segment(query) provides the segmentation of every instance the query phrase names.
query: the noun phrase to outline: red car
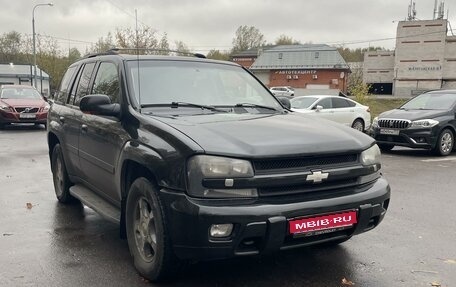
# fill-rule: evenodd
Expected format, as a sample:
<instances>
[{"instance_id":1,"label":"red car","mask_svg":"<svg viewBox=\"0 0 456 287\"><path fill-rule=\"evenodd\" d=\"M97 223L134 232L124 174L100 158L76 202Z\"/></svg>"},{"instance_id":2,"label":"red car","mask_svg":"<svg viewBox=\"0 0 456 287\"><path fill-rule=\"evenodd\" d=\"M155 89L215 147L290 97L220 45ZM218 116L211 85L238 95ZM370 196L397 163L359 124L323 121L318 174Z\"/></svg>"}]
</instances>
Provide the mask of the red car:
<instances>
[{"instance_id":1,"label":"red car","mask_svg":"<svg viewBox=\"0 0 456 287\"><path fill-rule=\"evenodd\" d=\"M46 127L48 111L50 107L46 100L34 87L17 85L2 85L0 88L0 128L2 128L6 125L12 123L34 123L37 125L42 124Z\"/></svg>"}]
</instances>

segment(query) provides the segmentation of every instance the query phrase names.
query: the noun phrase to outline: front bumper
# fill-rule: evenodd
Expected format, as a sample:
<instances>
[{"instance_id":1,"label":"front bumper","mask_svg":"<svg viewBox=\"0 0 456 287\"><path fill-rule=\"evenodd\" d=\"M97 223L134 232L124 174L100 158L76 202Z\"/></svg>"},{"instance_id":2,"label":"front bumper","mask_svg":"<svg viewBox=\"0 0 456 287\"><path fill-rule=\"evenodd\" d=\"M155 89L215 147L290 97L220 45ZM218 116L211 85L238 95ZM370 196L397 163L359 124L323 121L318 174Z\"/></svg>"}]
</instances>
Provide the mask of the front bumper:
<instances>
[{"instance_id":1,"label":"front bumper","mask_svg":"<svg viewBox=\"0 0 456 287\"><path fill-rule=\"evenodd\" d=\"M431 128L411 129L407 129L399 130L399 135L389 135L380 133L381 128L373 128L373 136L378 143L383 144L388 144L400 146L404 146L413 148L417 148L430 149L434 148L437 142L439 133L438 126Z\"/></svg>"},{"instance_id":2,"label":"front bumper","mask_svg":"<svg viewBox=\"0 0 456 287\"><path fill-rule=\"evenodd\" d=\"M0 123L6 124L11 123L31 123L46 124L47 120L47 112L42 112L27 114L32 118L25 118L21 117L21 113L13 112L7 111L9 112L1 111L0 112Z\"/></svg>"},{"instance_id":3,"label":"front bumper","mask_svg":"<svg viewBox=\"0 0 456 287\"><path fill-rule=\"evenodd\" d=\"M334 240L342 239L371 230L381 222L388 207L390 196L390 188L386 180L380 178L369 188L362 192L334 198L293 202L286 202L282 200L271 202L254 202L239 204L235 204L229 201L225 202L193 199L181 193L176 193L162 189L161 194L167 218L168 226L175 253L180 259L222 259L237 256L252 255L322 243ZM293 238L288 231L288 220L297 217L338 212L345 210L358 210L358 223L352 228L325 234L298 238ZM221 239L210 238L209 231L211 224L234 223L234 228L232 234L229 238Z\"/></svg>"}]
</instances>

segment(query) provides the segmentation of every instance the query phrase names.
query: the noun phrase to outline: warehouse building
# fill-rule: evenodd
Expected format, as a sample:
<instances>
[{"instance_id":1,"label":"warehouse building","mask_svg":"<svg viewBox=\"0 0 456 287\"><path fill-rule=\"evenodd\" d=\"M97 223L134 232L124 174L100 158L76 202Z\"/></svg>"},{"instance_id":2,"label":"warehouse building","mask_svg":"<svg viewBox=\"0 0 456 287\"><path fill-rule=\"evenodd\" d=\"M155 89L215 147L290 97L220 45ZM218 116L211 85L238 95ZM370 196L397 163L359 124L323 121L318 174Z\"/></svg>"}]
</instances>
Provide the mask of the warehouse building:
<instances>
[{"instance_id":1,"label":"warehouse building","mask_svg":"<svg viewBox=\"0 0 456 287\"><path fill-rule=\"evenodd\" d=\"M435 19L433 20L419 20L399 21L397 29L395 52L383 51L365 52L364 59L363 78L365 83L371 84L371 92L379 94L392 94L399 97L410 97L429 90L440 89L456 89L456 36L448 36L448 21L444 19Z\"/></svg>"},{"instance_id":2,"label":"warehouse building","mask_svg":"<svg viewBox=\"0 0 456 287\"><path fill-rule=\"evenodd\" d=\"M0 85L9 84L20 85L24 85L33 86L33 65L20 65L11 63L9 64L0 64ZM50 96L50 79L49 75L37 67L37 83L36 87L38 91L40 91L42 95L46 96Z\"/></svg>"}]
</instances>

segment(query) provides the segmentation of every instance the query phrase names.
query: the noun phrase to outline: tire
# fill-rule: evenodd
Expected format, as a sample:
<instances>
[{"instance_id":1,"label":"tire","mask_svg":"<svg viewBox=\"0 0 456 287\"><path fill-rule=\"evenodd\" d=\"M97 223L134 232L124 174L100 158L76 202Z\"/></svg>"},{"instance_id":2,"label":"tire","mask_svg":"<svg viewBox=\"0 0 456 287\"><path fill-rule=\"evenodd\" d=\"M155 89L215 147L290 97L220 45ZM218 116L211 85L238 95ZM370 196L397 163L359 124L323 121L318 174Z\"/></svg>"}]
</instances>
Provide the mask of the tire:
<instances>
[{"instance_id":1,"label":"tire","mask_svg":"<svg viewBox=\"0 0 456 287\"><path fill-rule=\"evenodd\" d=\"M352 124L352 128L353 128L361 132L364 132L364 121L361 119L356 119Z\"/></svg>"},{"instance_id":2,"label":"tire","mask_svg":"<svg viewBox=\"0 0 456 287\"><path fill-rule=\"evenodd\" d=\"M452 151L454 147L454 133L449 129L444 129L440 134L437 141L436 145L433 150L435 154L436 154L440 156L445 156L449 155Z\"/></svg>"},{"instance_id":3,"label":"tire","mask_svg":"<svg viewBox=\"0 0 456 287\"><path fill-rule=\"evenodd\" d=\"M165 215L157 190L149 180L141 176L133 182L129 190L126 206L126 230L129 249L133 259L135 267L142 276L151 281L156 282L168 279L179 269L179 263L173 252L171 243L167 227L167 221Z\"/></svg>"},{"instance_id":4,"label":"tire","mask_svg":"<svg viewBox=\"0 0 456 287\"><path fill-rule=\"evenodd\" d=\"M72 184L69 179L63 157L60 144L56 144L53 150L52 155L52 165L51 165L53 176L54 188L56 196L59 202L64 203L69 203L74 202L77 200L70 194L69 189Z\"/></svg>"},{"instance_id":5,"label":"tire","mask_svg":"<svg viewBox=\"0 0 456 287\"><path fill-rule=\"evenodd\" d=\"M379 147L382 152L386 152L391 151L394 147L394 145L390 144L378 144Z\"/></svg>"}]
</instances>

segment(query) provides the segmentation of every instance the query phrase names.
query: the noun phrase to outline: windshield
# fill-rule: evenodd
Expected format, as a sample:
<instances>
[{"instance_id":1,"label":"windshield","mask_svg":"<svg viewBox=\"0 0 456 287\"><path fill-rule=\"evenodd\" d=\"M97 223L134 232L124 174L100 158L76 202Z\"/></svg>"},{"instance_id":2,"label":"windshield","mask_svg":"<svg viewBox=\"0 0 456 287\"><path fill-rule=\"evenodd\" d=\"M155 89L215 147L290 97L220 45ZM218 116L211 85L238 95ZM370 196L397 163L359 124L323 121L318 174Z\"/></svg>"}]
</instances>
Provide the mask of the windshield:
<instances>
[{"instance_id":1,"label":"windshield","mask_svg":"<svg viewBox=\"0 0 456 287\"><path fill-rule=\"evenodd\" d=\"M456 102L456 94L446 94L430 93L428 94L423 94L416 97L411 100L400 107L402 109L411 110L415 109L444 110L450 109Z\"/></svg>"},{"instance_id":2,"label":"windshield","mask_svg":"<svg viewBox=\"0 0 456 287\"><path fill-rule=\"evenodd\" d=\"M307 96L305 97L295 98L290 100L291 106L291 108L300 109L306 109L310 107L318 98L314 97L307 97Z\"/></svg>"},{"instance_id":3,"label":"windshield","mask_svg":"<svg viewBox=\"0 0 456 287\"><path fill-rule=\"evenodd\" d=\"M42 99L42 98L39 92L34 89L28 88L3 88L1 92L0 98L5 99Z\"/></svg>"},{"instance_id":4,"label":"windshield","mask_svg":"<svg viewBox=\"0 0 456 287\"><path fill-rule=\"evenodd\" d=\"M236 66L212 63L203 63L187 61L147 60L141 60L138 65L138 61L129 61L127 65L129 78L136 101L143 105L164 105L181 102L215 107L220 106L234 106L238 104L250 104L282 109L277 100L253 77L241 68ZM140 77L138 82L138 69Z\"/></svg>"}]
</instances>

